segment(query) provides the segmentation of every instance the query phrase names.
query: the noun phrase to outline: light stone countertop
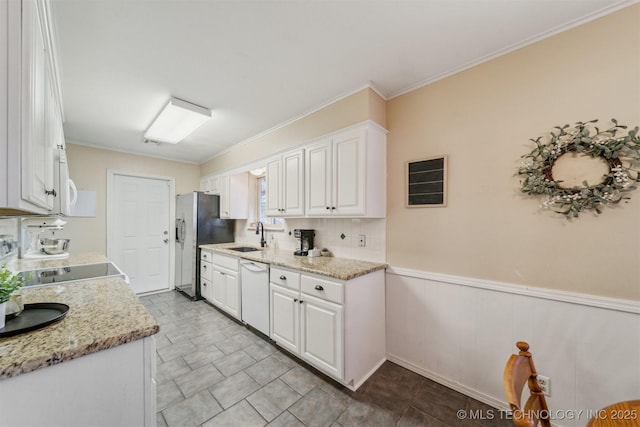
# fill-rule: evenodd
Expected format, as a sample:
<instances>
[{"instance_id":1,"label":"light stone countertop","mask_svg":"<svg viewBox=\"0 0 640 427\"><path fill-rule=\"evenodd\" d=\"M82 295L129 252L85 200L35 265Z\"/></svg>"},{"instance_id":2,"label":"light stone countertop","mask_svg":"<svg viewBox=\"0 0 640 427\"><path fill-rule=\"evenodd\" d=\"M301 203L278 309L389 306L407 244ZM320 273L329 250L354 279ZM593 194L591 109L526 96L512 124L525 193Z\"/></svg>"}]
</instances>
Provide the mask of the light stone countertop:
<instances>
[{"instance_id":1,"label":"light stone countertop","mask_svg":"<svg viewBox=\"0 0 640 427\"><path fill-rule=\"evenodd\" d=\"M53 302L68 304L70 308L64 319L40 329L14 336L0 339L0 379L8 378L73 359L153 335L159 331L159 326L155 319L142 304L126 282L121 277L96 279L34 288L24 288L20 291L24 303ZM49 260L37 262L32 260L17 260L11 268L23 270L107 262L107 258L99 254L70 255L67 260Z\"/></svg>"},{"instance_id":2,"label":"light stone countertop","mask_svg":"<svg viewBox=\"0 0 640 427\"><path fill-rule=\"evenodd\" d=\"M239 243L225 243L223 244L215 244L201 245L200 248L253 261L266 263L276 266L294 269L310 273L317 274L345 281L383 269L387 268L388 264L335 257L318 257L296 256L290 251L268 248L260 248L254 245L247 245ZM248 252L241 252L230 250L229 248L240 246L255 247L259 249L258 251Z\"/></svg>"},{"instance_id":3,"label":"light stone countertop","mask_svg":"<svg viewBox=\"0 0 640 427\"><path fill-rule=\"evenodd\" d=\"M60 259L24 259L16 258L6 261L8 268L14 271L23 271L50 268L55 268L82 265L91 264L106 263L110 261L104 254L95 252L89 252L85 253L70 253L68 258Z\"/></svg>"}]
</instances>

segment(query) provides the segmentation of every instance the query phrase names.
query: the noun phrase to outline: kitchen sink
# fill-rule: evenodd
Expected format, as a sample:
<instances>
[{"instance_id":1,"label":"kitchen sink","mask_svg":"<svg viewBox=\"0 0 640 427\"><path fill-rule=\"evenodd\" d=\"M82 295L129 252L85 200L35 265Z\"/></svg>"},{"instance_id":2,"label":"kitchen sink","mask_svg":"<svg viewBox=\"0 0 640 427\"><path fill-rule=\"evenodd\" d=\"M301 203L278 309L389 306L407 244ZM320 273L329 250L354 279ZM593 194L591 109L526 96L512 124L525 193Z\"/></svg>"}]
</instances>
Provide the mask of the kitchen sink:
<instances>
[{"instance_id":1,"label":"kitchen sink","mask_svg":"<svg viewBox=\"0 0 640 427\"><path fill-rule=\"evenodd\" d=\"M260 249L252 247L249 247L244 246L240 247L229 248L227 249L232 250L240 252L248 252L259 251Z\"/></svg>"}]
</instances>

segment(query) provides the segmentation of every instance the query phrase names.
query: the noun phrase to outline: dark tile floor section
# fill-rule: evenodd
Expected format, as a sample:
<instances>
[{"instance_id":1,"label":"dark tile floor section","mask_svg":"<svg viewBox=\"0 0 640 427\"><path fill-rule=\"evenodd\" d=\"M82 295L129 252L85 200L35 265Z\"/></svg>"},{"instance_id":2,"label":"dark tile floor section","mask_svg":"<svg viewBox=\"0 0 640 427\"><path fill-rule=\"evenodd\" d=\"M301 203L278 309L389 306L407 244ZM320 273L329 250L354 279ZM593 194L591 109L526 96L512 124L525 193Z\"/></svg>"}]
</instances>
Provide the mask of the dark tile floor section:
<instances>
[{"instance_id":1,"label":"dark tile floor section","mask_svg":"<svg viewBox=\"0 0 640 427\"><path fill-rule=\"evenodd\" d=\"M511 421L502 418L497 410L387 361L357 392L352 392L289 355L203 301L193 302L175 291L140 298L142 302L156 318L162 328L156 336L157 356L157 426L249 427L256 426L330 426L334 427L369 426L460 426L467 427L490 426L512 426ZM458 411L462 411L466 417L460 417Z\"/></svg>"}]
</instances>

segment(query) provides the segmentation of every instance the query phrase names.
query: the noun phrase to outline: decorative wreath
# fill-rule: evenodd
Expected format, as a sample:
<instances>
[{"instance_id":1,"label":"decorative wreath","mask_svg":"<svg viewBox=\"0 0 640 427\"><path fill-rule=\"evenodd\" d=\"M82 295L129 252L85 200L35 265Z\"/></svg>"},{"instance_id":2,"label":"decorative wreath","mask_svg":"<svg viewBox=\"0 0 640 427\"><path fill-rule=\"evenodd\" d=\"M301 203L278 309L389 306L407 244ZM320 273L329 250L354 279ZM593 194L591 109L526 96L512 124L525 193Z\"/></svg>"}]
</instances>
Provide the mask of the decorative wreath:
<instances>
[{"instance_id":1,"label":"decorative wreath","mask_svg":"<svg viewBox=\"0 0 640 427\"><path fill-rule=\"evenodd\" d=\"M517 174L524 178L521 182L521 192L530 195L542 195L546 198L541 207L546 208L554 208L556 212L562 214L567 218L577 217L581 211L593 210L600 215L602 206L617 204L630 198L624 194L635 189L635 183L640 181L640 172L633 168L640 163L640 139L638 135L639 128L636 127L623 134L627 126L621 125L614 119L610 119L614 126L606 130L601 130L595 126L597 119L586 122L577 122L573 128L567 124L561 127L555 126L545 143L542 136L532 140L537 146L529 153L521 157L525 159ZM554 179L552 170L556 160L565 154L572 152L602 159L608 164L609 170L598 184L592 185L585 181L580 185L569 188L563 187L563 181Z\"/></svg>"}]
</instances>

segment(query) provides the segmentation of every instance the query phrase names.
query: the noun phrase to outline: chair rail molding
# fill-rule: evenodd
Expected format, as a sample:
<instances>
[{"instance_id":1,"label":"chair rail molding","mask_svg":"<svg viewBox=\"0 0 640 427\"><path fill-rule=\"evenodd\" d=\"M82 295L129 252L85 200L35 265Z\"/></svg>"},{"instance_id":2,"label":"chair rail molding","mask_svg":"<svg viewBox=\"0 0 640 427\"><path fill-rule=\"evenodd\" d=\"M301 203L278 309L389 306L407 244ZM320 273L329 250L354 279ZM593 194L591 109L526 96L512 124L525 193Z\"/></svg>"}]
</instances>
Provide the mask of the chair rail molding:
<instances>
[{"instance_id":1,"label":"chair rail molding","mask_svg":"<svg viewBox=\"0 0 640 427\"><path fill-rule=\"evenodd\" d=\"M422 279L436 282L453 284L481 289L545 299L618 311L636 314L640 314L640 301L627 300L595 295L544 288L473 278L395 267L391 266L386 269L387 274Z\"/></svg>"},{"instance_id":2,"label":"chair rail molding","mask_svg":"<svg viewBox=\"0 0 640 427\"><path fill-rule=\"evenodd\" d=\"M386 271L386 313L387 359L437 382L490 405L499 410L507 409L503 384L504 367L517 341L527 341L536 356L536 367L539 373L551 379L553 384L548 402L552 410L584 415L616 401L622 401L640 394L640 301L619 299L473 278L400 268L391 266ZM552 419L552 426L582 427L588 419Z\"/></svg>"}]
</instances>

